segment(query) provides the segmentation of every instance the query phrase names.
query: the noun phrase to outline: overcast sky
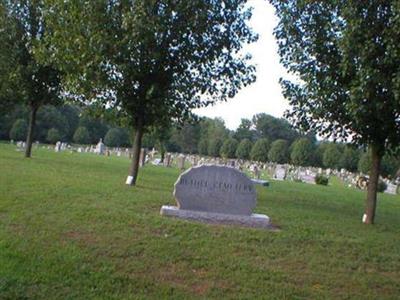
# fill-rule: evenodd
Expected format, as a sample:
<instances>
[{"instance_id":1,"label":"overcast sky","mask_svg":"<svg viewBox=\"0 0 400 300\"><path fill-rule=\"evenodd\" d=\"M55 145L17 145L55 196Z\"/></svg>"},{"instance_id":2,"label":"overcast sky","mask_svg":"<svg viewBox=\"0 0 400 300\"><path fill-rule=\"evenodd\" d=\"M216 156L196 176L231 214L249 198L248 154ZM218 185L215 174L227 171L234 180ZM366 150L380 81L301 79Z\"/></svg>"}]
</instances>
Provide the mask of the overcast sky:
<instances>
[{"instance_id":1,"label":"overcast sky","mask_svg":"<svg viewBox=\"0 0 400 300\"><path fill-rule=\"evenodd\" d=\"M228 128L233 130L238 127L242 118L250 118L255 114L263 112L278 117L282 117L284 111L288 108L288 104L282 95L280 86L278 81L280 77L285 77L286 73L284 68L279 62L278 48L273 34L273 30L277 23L277 18L274 14L274 8L266 0L250 0L249 4L254 7L253 14L250 24L254 31L259 34L259 40L251 45L246 46L245 50L253 55L253 61L257 69L256 73L257 79L255 83L243 89L233 98L228 100L228 102L220 103L211 107L203 108L195 111L196 114L213 118L220 117L225 120L225 123Z\"/></svg>"}]
</instances>

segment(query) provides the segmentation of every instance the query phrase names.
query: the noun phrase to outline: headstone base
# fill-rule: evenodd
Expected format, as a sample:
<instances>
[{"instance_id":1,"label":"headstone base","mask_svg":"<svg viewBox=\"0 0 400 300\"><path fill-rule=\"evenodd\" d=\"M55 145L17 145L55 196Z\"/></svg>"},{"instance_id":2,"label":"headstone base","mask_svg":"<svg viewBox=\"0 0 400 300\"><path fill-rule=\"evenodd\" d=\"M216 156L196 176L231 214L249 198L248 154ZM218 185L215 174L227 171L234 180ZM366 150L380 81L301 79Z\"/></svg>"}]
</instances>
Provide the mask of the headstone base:
<instances>
[{"instance_id":1,"label":"headstone base","mask_svg":"<svg viewBox=\"0 0 400 300\"><path fill-rule=\"evenodd\" d=\"M218 213L197 211L189 210L182 210L177 207L173 206L167 206L165 205L161 207L160 214L166 216L181 218L181 219L197 221L207 223L216 224L233 225L237 225L246 227L261 228L272 230L278 230L270 223L270 219L268 216L260 214L244 215L235 215Z\"/></svg>"},{"instance_id":2,"label":"headstone base","mask_svg":"<svg viewBox=\"0 0 400 300\"><path fill-rule=\"evenodd\" d=\"M269 186L269 182L265 180L259 179L251 179L251 181L255 184L257 184L268 187Z\"/></svg>"}]
</instances>

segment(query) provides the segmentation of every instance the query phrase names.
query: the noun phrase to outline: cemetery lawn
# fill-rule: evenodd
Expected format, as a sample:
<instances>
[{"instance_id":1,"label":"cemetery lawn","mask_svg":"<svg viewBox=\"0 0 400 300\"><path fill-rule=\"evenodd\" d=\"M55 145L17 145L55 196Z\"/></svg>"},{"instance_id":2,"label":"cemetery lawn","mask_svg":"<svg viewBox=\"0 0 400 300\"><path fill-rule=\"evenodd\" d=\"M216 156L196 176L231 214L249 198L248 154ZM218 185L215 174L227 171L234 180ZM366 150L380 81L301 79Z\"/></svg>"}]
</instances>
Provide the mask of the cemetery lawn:
<instances>
[{"instance_id":1,"label":"cemetery lawn","mask_svg":"<svg viewBox=\"0 0 400 300\"><path fill-rule=\"evenodd\" d=\"M0 299L194 299L198 298L299 299L393 299L400 297L400 196L379 194L376 226L361 225L365 193L345 187L335 179L330 186L316 186L299 183L273 181L268 188L258 187L258 205L255 212L268 214L274 223L282 228L280 232L234 227L207 225L159 216L160 205L175 203L171 192L180 170L149 165L141 169L137 187L131 188L124 185L129 163L126 157L101 157L96 155L33 149L33 159L27 159L11 145L0 144Z\"/></svg>"}]
</instances>

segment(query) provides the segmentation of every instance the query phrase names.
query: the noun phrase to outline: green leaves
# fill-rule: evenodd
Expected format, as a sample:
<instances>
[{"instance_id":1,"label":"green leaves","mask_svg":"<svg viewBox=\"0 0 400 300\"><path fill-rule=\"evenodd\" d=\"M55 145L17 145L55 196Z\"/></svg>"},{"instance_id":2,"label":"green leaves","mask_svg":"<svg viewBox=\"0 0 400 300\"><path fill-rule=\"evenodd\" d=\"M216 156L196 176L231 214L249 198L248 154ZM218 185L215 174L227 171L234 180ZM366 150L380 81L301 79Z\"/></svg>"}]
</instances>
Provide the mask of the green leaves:
<instances>
[{"instance_id":1,"label":"green leaves","mask_svg":"<svg viewBox=\"0 0 400 300\"><path fill-rule=\"evenodd\" d=\"M398 78L400 70L400 53L398 45L399 35L399 15L400 11L398 1L278 1L270 0L276 9L280 21L275 31L283 64L289 71L299 77L298 82L281 81L285 95L292 107L287 116L298 127L304 130L317 130L322 136L345 139L351 138L357 144L376 144L382 149L393 149L400 143L400 106Z\"/></svg>"},{"instance_id":2,"label":"green leaves","mask_svg":"<svg viewBox=\"0 0 400 300\"><path fill-rule=\"evenodd\" d=\"M245 0L237 0L226 2L196 0L188 2L167 0L159 1L103 1L89 2L81 0L67 1L46 0L46 23L52 32L46 37L47 45L40 48L36 53L42 60L55 62L66 74L65 82L72 93L85 95L86 100L105 103L108 107L113 106L126 112L131 118L133 125L138 118L143 118L146 126L169 123L171 119L180 122L191 117L191 110L233 97L241 87L254 81L254 67L248 64L249 57L240 53L243 44L255 41L257 37L246 24L251 15L250 11L244 8Z\"/></svg>"}]
</instances>

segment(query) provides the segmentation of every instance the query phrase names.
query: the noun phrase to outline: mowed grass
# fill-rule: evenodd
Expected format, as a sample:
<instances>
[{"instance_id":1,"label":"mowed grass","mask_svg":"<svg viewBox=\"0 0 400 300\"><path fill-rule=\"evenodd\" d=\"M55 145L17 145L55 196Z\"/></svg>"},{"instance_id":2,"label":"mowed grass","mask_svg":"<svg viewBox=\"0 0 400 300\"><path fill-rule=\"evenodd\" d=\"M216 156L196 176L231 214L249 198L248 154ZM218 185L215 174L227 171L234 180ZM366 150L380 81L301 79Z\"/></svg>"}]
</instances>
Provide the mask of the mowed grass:
<instances>
[{"instance_id":1,"label":"mowed grass","mask_svg":"<svg viewBox=\"0 0 400 300\"><path fill-rule=\"evenodd\" d=\"M328 187L289 182L272 182L269 188L258 187L258 204L256 212L268 214L274 223L283 229L279 232L225 226L207 225L159 216L160 205L175 203L172 195L173 185L179 174L179 170L148 165L141 169L137 187L131 188L124 185L129 163L128 159L119 157L104 157L88 154L34 150L32 159L24 159L14 146L0 144L0 299L204 299L396 299L400 298L400 197L380 193L375 226L361 225L365 193L357 190L344 187L337 179Z\"/></svg>"}]
</instances>

